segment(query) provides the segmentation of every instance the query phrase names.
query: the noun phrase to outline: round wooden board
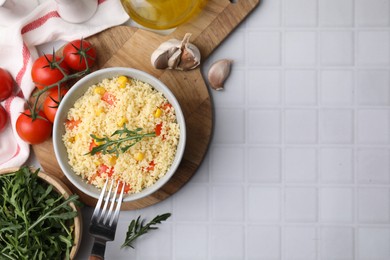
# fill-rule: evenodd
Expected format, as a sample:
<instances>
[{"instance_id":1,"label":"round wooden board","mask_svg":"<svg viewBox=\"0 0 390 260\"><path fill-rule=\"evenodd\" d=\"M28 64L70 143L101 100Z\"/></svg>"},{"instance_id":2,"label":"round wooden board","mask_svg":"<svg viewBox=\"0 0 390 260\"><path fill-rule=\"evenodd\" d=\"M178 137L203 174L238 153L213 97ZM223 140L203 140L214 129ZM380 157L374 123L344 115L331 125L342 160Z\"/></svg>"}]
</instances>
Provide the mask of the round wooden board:
<instances>
[{"instance_id":1,"label":"round wooden board","mask_svg":"<svg viewBox=\"0 0 390 260\"><path fill-rule=\"evenodd\" d=\"M158 78L168 86L180 103L186 122L187 140L185 152L180 166L169 182L155 193L145 198L132 202L122 203L122 209L127 210L137 209L152 205L163 200L176 192L193 176L200 165L207 151L212 134L213 124L213 117L212 104L208 89L202 76L199 68L191 71L157 70L153 68L150 62L151 53L163 42L171 38L181 39L187 31L192 33L191 41L199 48L203 59L207 58L210 54L227 36L258 4L260 0L240 0L237 4L233 4L228 0L209 0L208 4L197 18L176 29L172 34L165 36L140 29L124 26L113 27L87 39L93 43L97 50L98 58L95 69L110 67L129 67L142 70ZM53 174L69 185L72 190L80 195L81 200L86 204L92 206L96 205L96 200L76 189L67 179L62 172L55 158L52 140L48 140L41 144L33 146L34 152L45 171Z\"/></svg>"}]
</instances>

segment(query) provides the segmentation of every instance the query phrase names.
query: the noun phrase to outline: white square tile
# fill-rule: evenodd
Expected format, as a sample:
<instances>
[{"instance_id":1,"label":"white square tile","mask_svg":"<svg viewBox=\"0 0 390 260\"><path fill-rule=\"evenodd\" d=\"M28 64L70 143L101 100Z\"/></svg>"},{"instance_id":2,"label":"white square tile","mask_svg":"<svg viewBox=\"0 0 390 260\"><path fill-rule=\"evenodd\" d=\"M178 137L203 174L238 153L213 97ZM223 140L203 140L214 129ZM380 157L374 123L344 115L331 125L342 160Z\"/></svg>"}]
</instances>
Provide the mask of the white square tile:
<instances>
[{"instance_id":1,"label":"white square tile","mask_svg":"<svg viewBox=\"0 0 390 260\"><path fill-rule=\"evenodd\" d=\"M290 0L288 1L284 1L284 10L285 24L288 26L317 26L317 0Z\"/></svg>"},{"instance_id":2,"label":"white square tile","mask_svg":"<svg viewBox=\"0 0 390 260\"><path fill-rule=\"evenodd\" d=\"M281 240L279 227L267 226L261 226L249 225L247 229L246 240L246 253L247 259L254 260L276 260L280 259L281 245Z\"/></svg>"},{"instance_id":3,"label":"white square tile","mask_svg":"<svg viewBox=\"0 0 390 260\"><path fill-rule=\"evenodd\" d=\"M243 188L240 186L235 185L235 186L229 185L212 186L212 214L213 220L218 221L242 221L244 218L244 195Z\"/></svg>"},{"instance_id":4,"label":"white square tile","mask_svg":"<svg viewBox=\"0 0 390 260\"><path fill-rule=\"evenodd\" d=\"M285 53L284 51L285 63L287 66L302 65L316 65L317 47L317 36L315 31L288 31L284 33Z\"/></svg>"},{"instance_id":5,"label":"white square tile","mask_svg":"<svg viewBox=\"0 0 390 260\"><path fill-rule=\"evenodd\" d=\"M285 159L284 163L285 169L285 178L286 182L315 182L317 178L317 165L318 167L317 158L317 154L316 149L312 148L285 148Z\"/></svg>"},{"instance_id":6,"label":"white square tile","mask_svg":"<svg viewBox=\"0 0 390 260\"><path fill-rule=\"evenodd\" d=\"M189 184L182 189L177 193L181 195L173 196L173 207L175 214L175 219L182 221L199 221L208 219L209 205L208 200L209 194L207 186L196 184L195 185ZM191 207L186 207L186 205L191 205Z\"/></svg>"},{"instance_id":7,"label":"white square tile","mask_svg":"<svg viewBox=\"0 0 390 260\"><path fill-rule=\"evenodd\" d=\"M285 190L285 206L284 215L286 220L290 222L302 221L303 222L313 222L317 220L317 191L315 188L305 187L286 187Z\"/></svg>"},{"instance_id":8,"label":"white square tile","mask_svg":"<svg viewBox=\"0 0 390 260\"><path fill-rule=\"evenodd\" d=\"M318 237L316 229L312 227L286 227L284 229L283 240L285 245L284 250L285 259L290 260L310 260L317 259L317 245Z\"/></svg>"},{"instance_id":9,"label":"white square tile","mask_svg":"<svg viewBox=\"0 0 390 260\"><path fill-rule=\"evenodd\" d=\"M227 79L224 84L224 89L221 91L210 91L213 99L214 104L217 106L225 105L226 106L243 105L245 101L245 88L243 87L242 82L245 82L245 78L246 76L244 71L238 68L234 68L234 73L231 73Z\"/></svg>"},{"instance_id":10,"label":"white square tile","mask_svg":"<svg viewBox=\"0 0 390 260\"><path fill-rule=\"evenodd\" d=\"M210 240L210 259L217 260L227 260L244 259L244 231L243 226L239 225L217 225L211 225Z\"/></svg>"},{"instance_id":11,"label":"white square tile","mask_svg":"<svg viewBox=\"0 0 390 260\"><path fill-rule=\"evenodd\" d=\"M388 149L376 148L364 148L366 149L360 148L362 149L357 150L357 179L359 183L372 183L376 184L389 183L390 179L390 153Z\"/></svg>"},{"instance_id":12,"label":"white square tile","mask_svg":"<svg viewBox=\"0 0 390 260\"><path fill-rule=\"evenodd\" d=\"M207 259L208 253L208 228L206 224L187 223L189 224L176 224L174 231L174 238L175 244L174 248L175 252L175 259L180 260L190 260Z\"/></svg>"},{"instance_id":13,"label":"white square tile","mask_svg":"<svg viewBox=\"0 0 390 260\"><path fill-rule=\"evenodd\" d=\"M386 260L390 259L390 228L384 228L380 227L376 228L375 227L369 228L371 227L363 228L363 227L358 229L357 243L356 248L357 246L357 259L362 260Z\"/></svg>"},{"instance_id":14,"label":"white square tile","mask_svg":"<svg viewBox=\"0 0 390 260\"><path fill-rule=\"evenodd\" d=\"M280 221L280 208L281 200L280 189L276 188L260 186L250 186L246 189L248 189L248 220L252 222L258 222Z\"/></svg>"},{"instance_id":15,"label":"white square tile","mask_svg":"<svg viewBox=\"0 0 390 260\"><path fill-rule=\"evenodd\" d=\"M320 233L320 259L333 260L349 259L352 260L354 259L354 235L353 228L345 227L322 227Z\"/></svg>"},{"instance_id":16,"label":"white square tile","mask_svg":"<svg viewBox=\"0 0 390 260\"><path fill-rule=\"evenodd\" d=\"M353 126L354 128L353 112L352 110L344 109L324 109L320 111L320 141L323 143L342 144L353 143Z\"/></svg>"},{"instance_id":17,"label":"white square tile","mask_svg":"<svg viewBox=\"0 0 390 260\"><path fill-rule=\"evenodd\" d=\"M281 98L281 75L280 71L276 70L260 70L248 70L247 75L247 86L246 88L248 92L247 97L248 101L251 106L266 105L275 105L280 104ZM239 86L245 89L242 85Z\"/></svg>"},{"instance_id":18,"label":"white square tile","mask_svg":"<svg viewBox=\"0 0 390 260\"><path fill-rule=\"evenodd\" d=\"M286 104L295 105L315 105L317 100L317 81L316 72L312 70L289 70L285 72L285 98Z\"/></svg>"},{"instance_id":19,"label":"white square tile","mask_svg":"<svg viewBox=\"0 0 390 260\"><path fill-rule=\"evenodd\" d=\"M321 64L327 66L341 66L352 65L354 61L354 54L353 33L350 31L322 31L320 34L320 48Z\"/></svg>"},{"instance_id":20,"label":"white square tile","mask_svg":"<svg viewBox=\"0 0 390 260\"><path fill-rule=\"evenodd\" d=\"M245 156L244 149L240 147L219 147L213 146L210 150L210 180L214 182L225 182L236 183L242 181L244 174L243 175L244 169L243 167L244 163L244 158Z\"/></svg>"},{"instance_id":21,"label":"white square tile","mask_svg":"<svg viewBox=\"0 0 390 260\"><path fill-rule=\"evenodd\" d=\"M353 71L347 70L323 70L320 75L320 100L323 105L348 105L352 104L354 97L354 79Z\"/></svg>"},{"instance_id":22,"label":"white square tile","mask_svg":"<svg viewBox=\"0 0 390 260\"><path fill-rule=\"evenodd\" d=\"M353 213L354 209L353 204L353 192L352 188L320 188L320 220L327 222L342 222L347 223L353 220Z\"/></svg>"},{"instance_id":23,"label":"white square tile","mask_svg":"<svg viewBox=\"0 0 390 260\"><path fill-rule=\"evenodd\" d=\"M357 83L356 81L357 89L357 103L360 105L390 105L390 92L389 88L390 84L390 76L389 71L385 70L361 70L357 72Z\"/></svg>"},{"instance_id":24,"label":"white square tile","mask_svg":"<svg viewBox=\"0 0 390 260\"><path fill-rule=\"evenodd\" d=\"M353 0L319 0L319 24L322 26L353 26Z\"/></svg>"},{"instance_id":25,"label":"white square tile","mask_svg":"<svg viewBox=\"0 0 390 260\"><path fill-rule=\"evenodd\" d=\"M385 188L358 188L358 221L366 223L390 223L390 194L389 189Z\"/></svg>"},{"instance_id":26,"label":"white square tile","mask_svg":"<svg viewBox=\"0 0 390 260\"><path fill-rule=\"evenodd\" d=\"M353 154L352 149L348 148L322 148L320 151L320 181L327 183L348 183L352 182L353 178Z\"/></svg>"},{"instance_id":27,"label":"white square tile","mask_svg":"<svg viewBox=\"0 0 390 260\"><path fill-rule=\"evenodd\" d=\"M234 61L234 68L242 68L246 66L245 53L246 53L245 48L245 31L240 30L233 31L229 40L218 46L208 59L204 60L203 67L205 68L209 68L213 62L222 59L230 59Z\"/></svg>"},{"instance_id":28,"label":"white square tile","mask_svg":"<svg viewBox=\"0 0 390 260\"><path fill-rule=\"evenodd\" d=\"M213 140L217 143L233 143L235 144L240 143L244 143L245 139L245 113L243 109L229 108L221 108L215 107L215 127L213 136Z\"/></svg>"},{"instance_id":29,"label":"white square tile","mask_svg":"<svg viewBox=\"0 0 390 260\"><path fill-rule=\"evenodd\" d=\"M279 148L270 148L250 147L248 148L247 172L248 176L247 177L249 181L254 182L263 182L267 183L272 182L279 182L281 174L281 153Z\"/></svg>"},{"instance_id":30,"label":"white square tile","mask_svg":"<svg viewBox=\"0 0 390 260\"><path fill-rule=\"evenodd\" d=\"M278 26L280 25L281 17L281 5L280 0L265 0L261 2L261 8L255 8L253 12L244 22L246 26L246 28L252 29L256 29L260 27L273 27Z\"/></svg>"},{"instance_id":31,"label":"white square tile","mask_svg":"<svg viewBox=\"0 0 390 260\"><path fill-rule=\"evenodd\" d=\"M249 31L247 34L247 50L252 50L247 52L247 64L253 66L273 66L280 65L281 59L281 39L280 32L276 31L268 31L264 32L254 31Z\"/></svg>"},{"instance_id":32,"label":"white square tile","mask_svg":"<svg viewBox=\"0 0 390 260\"><path fill-rule=\"evenodd\" d=\"M290 109L285 111L285 139L287 143L303 144L312 143L317 143L317 111L312 109L306 109L308 110L300 109Z\"/></svg>"},{"instance_id":33,"label":"white square tile","mask_svg":"<svg viewBox=\"0 0 390 260\"><path fill-rule=\"evenodd\" d=\"M362 110L364 109L358 111L357 118L358 125L357 130L357 138L359 143L363 144L367 144L371 143L376 144L384 144L389 142L390 136L390 122L389 124L390 117L389 110L371 109Z\"/></svg>"},{"instance_id":34,"label":"white square tile","mask_svg":"<svg viewBox=\"0 0 390 260\"><path fill-rule=\"evenodd\" d=\"M356 20L357 25L362 26L389 26L389 16L390 2L387 0L355 0Z\"/></svg>"},{"instance_id":35,"label":"white square tile","mask_svg":"<svg viewBox=\"0 0 390 260\"><path fill-rule=\"evenodd\" d=\"M389 49L390 41L390 33L387 29L387 31L361 31L357 33L357 61L358 65L366 65L370 66L375 65L384 65L386 66L390 64L390 47Z\"/></svg>"},{"instance_id":36,"label":"white square tile","mask_svg":"<svg viewBox=\"0 0 390 260\"><path fill-rule=\"evenodd\" d=\"M252 143L280 143L280 127L281 123L280 112L279 110L263 109L249 109L248 114L248 140Z\"/></svg>"}]
</instances>

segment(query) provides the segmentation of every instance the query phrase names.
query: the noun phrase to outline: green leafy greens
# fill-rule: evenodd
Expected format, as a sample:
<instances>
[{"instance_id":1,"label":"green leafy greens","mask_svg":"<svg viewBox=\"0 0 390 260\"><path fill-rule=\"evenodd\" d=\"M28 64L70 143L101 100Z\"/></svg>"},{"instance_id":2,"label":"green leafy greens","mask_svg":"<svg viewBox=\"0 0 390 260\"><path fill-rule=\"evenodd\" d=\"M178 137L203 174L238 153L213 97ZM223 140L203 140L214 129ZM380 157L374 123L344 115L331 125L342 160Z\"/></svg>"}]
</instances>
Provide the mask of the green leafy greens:
<instances>
[{"instance_id":1,"label":"green leafy greens","mask_svg":"<svg viewBox=\"0 0 390 260\"><path fill-rule=\"evenodd\" d=\"M141 132L143 128L138 128L132 131L126 128L125 124L122 129L117 130L110 136L112 137L117 135L120 138L116 139L112 139L107 136L100 138L93 134L89 135L100 145L93 147L91 151L87 154L93 155L101 151L103 154L109 154L116 153L118 156L119 152L124 153L131 147L142 140L145 137L154 137L156 136L155 132L143 134L139 132Z\"/></svg>"},{"instance_id":2,"label":"green leafy greens","mask_svg":"<svg viewBox=\"0 0 390 260\"><path fill-rule=\"evenodd\" d=\"M140 221L140 215L136 220L132 220L128 228L128 232L126 233L126 237L125 241L121 247L122 248L126 247L130 247L134 249L134 247L132 244L136 239L142 235L147 233L150 230L159 229L154 225L159 224L163 221L167 220L171 215L171 213L164 213L166 214L158 215L154 218L148 223L144 225L144 220Z\"/></svg>"},{"instance_id":3,"label":"green leafy greens","mask_svg":"<svg viewBox=\"0 0 390 260\"><path fill-rule=\"evenodd\" d=\"M65 199L59 194L53 190L53 186L46 183L38 178L38 174L39 170L33 172L27 167L23 167L17 171L9 174L0 175L0 259L69 259L69 254L73 244L73 219L77 214L68 203L73 202L77 203L78 195L72 195Z\"/></svg>"}]
</instances>

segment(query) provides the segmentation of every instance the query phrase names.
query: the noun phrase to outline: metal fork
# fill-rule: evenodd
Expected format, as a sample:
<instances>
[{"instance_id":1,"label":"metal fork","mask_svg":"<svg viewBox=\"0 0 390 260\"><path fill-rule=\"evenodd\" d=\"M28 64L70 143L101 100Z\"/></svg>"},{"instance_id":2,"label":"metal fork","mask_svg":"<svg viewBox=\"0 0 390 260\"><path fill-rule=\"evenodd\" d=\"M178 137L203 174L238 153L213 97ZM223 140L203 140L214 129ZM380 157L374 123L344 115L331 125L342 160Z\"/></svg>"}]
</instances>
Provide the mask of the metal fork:
<instances>
[{"instance_id":1,"label":"metal fork","mask_svg":"<svg viewBox=\"0 0 390 260\"><path fill-rule=\"evenodd\" d=\"M104 185L101 193L92 216L91 221L89 228L89 232L94 238L94 242L92 250L89 259L90 260L104 259L105 249L107 241L113 241L114 239L122 201L123 198L124 188L125 185L122 185L118 200L117 198L118 190L120 181L118 181L115 191L112 193L114 181L112 180L107 193L106 198L105 196L107 185L108 187L109 180L107 179ZM101 208L103 200L105 202L103 208ZM116 200L116 207L114 212L114 206ZM109 202L110 204L109 210L108 208ZM109 197L113 194L112 198Z\"/></svg>"}]
</instances>

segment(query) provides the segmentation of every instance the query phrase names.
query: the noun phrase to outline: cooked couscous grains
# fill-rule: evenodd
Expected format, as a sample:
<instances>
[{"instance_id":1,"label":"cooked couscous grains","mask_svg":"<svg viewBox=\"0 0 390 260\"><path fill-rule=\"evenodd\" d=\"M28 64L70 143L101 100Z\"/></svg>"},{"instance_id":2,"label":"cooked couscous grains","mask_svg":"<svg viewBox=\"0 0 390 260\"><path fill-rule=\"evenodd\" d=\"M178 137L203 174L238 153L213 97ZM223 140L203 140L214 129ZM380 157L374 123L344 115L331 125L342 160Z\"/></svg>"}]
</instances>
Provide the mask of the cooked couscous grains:
<instances>
[{"instance_id":1,"label":"cooked couscous grains","mask_svg":"<svg viewBox=\"0 0 390 260\"><path fill-rule=\"evenodd\" d=\"M174 109L162 93L154 89L151 85L135 79L128 78L123 88L123 76L105 79L101 82L88 88L85 94L76 101L74 105L69 111L67 116L66 129L63 139L68 153L69 163L75 172L88 182L99 188L103 186L106 179L111 176L125 182L125 190L129 193L137 193L152 185L168 171L174 159L179 139L179 128ZM90 154L91 149L100 144L90 136L92 134L98 137L111 136L117 129L123 129L123 125L130 130L142 128L141 133L157 133L152 137L145 137L124 153L103 154L103 153ZM119 136L113 136L113 140Z\"/></svg>"}]
</instances>

